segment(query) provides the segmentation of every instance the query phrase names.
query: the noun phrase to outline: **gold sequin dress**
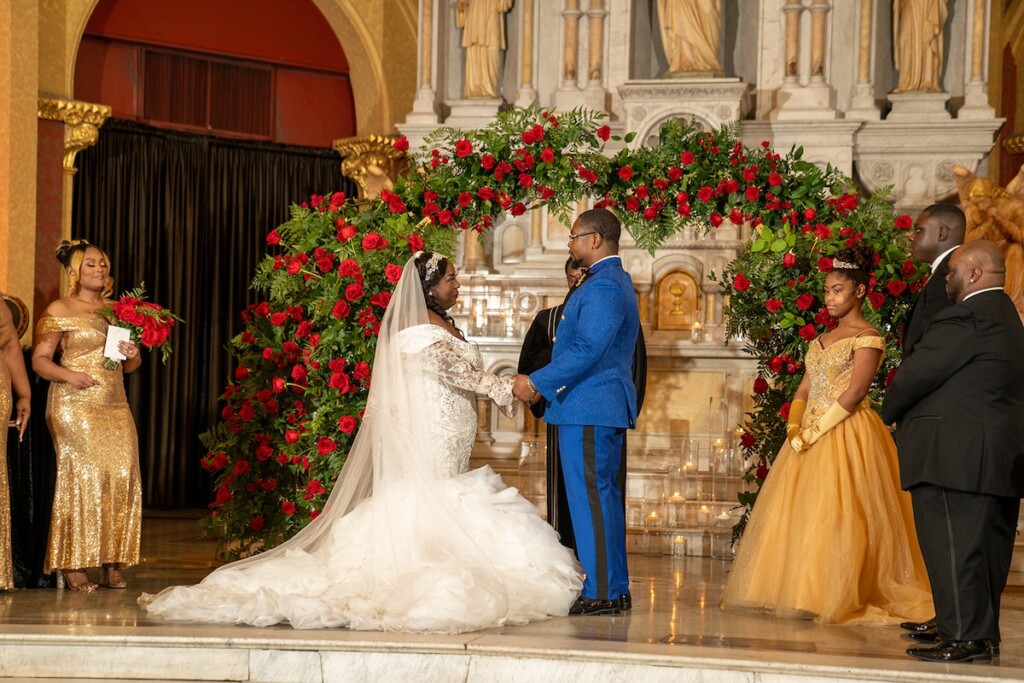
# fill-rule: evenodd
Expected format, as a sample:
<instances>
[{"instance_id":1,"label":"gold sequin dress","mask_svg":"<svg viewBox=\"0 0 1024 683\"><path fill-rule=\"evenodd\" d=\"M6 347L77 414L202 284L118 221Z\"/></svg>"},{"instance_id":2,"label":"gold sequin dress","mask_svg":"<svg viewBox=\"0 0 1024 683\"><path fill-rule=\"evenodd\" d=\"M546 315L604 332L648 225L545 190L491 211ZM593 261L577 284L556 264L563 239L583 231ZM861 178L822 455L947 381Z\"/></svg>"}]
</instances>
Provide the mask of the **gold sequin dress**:
<instances>
[{"instance_id":1,"label":"gold sequin dress","mask_svg":"<svg viewBox=\"0 0 1024 683\"><path fill-rule=\"evenodd\" d=\"M108 323L98 318L46 316L39 320L37 334L63 332L61 366L86 373L99 383L82 391L66 383L51 382L48 396L46 418L57 452L57 472L52 516L44 571L100 566L105 563L137 564L140 546L142 493L136 427L125 395L121 365L114 370L105 370L103 351Z\"/></svg>"},{"instance_id":2,"label":"gold sequin dress","mask_svg":"<svg viewBox=\"0 0 1024 683\"><path fill-rule=\"evenodd\" d=\"M0 357L0 417L3 421L0 425L0 590L10 589L14 587L12 564L12 554L10 526L9 491L7 469L7 440L11 430L7 427L12 408L12 394L11 379L6 362Z\"/></svg>"},{"instance_id":3,"label":"gold sequin dress","mask_svg":"<svg viewBox=\"0 0 1024 683\"><path fill-rule=\"evenodd\" d=\"M923 621L934 614L929 584L917 540L909 494L900 489L896 448L887 428L865 399L848 418L826 434L801 454L784 445L769 472L743 536L723 594L722 607L755 609L783 617L812 618L821 623L891 623L906 620ZM803 427L811 426L850 384L856 348L884 348L879 336L844 338L823 348L819 340L812 341L805 360L811 383Z\"/></svg>"}]
</instances>

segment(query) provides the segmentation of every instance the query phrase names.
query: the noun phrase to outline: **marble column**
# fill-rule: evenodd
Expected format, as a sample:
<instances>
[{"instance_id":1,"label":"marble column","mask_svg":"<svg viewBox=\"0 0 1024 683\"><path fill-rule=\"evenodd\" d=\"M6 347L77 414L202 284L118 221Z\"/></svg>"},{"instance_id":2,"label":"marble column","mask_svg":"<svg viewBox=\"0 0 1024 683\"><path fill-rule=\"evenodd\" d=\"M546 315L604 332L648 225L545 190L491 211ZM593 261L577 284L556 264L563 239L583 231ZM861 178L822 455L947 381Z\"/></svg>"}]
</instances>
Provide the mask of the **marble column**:
<instances>
[{"instance_id":1,"label":"marble column","mask_svg":"<svg viewBox=\"0 0 1024 683\"><path fill-rule=\"evenodd\" d=\"M439 120L436 108L436 92L433 81L435 19L434 6L434 0L420 0L418 68L418 87L412 110L406 119L406 124L414 126L436 126Z\"/></svg>"},{"instance_id":2,"label":"marble column","mask_svg":"<svg viewBox=\"0 0 1024 683\"><path fill-rule=\"evenodd\" d=\"M783 83L779 90L775 108L768 114L771 120L829 120L837 118L827 74L825 57L828 52L828 36L827 23L831 6L828 0L814 0L805 8L802 0L787 0L782 9L785 16L785 58ZM802 15L806 10L811 13L811 24L809 72L801 78L801 49L800 27Z\"/></svg>"},{"instance_id":3,"label":"marble column","mask_svg":"<svg viewBox=\"0 0 1024 683\"><path fill-rule=\"evenodd\" d=\"M857 30L858 42L858 50L857 69L855 83L851 95L851 103L845 114L847 119L868 120L880 120L880 112L875 103L872 70L872 54L874 27L873 0L860 0Z\"/></svg>"},{"instance_id":4,"label":"marble column","mask_svg":"<svg viewBox=\"0 0 1024 683\"><path fill-rule=\"evenodd\" d=\"M995 115L995 110L989 105L987 87L987 76L985 66L985 59L990 18L988 11L988 0L968 0L970 5L966 23L966 57L965 74L969 74L964 89L964 103L957 115L959 119L992 119Z\"/></svg>"},{"instance_id":5,"label":"marble column","mask_svg":"<svg viewBox=\"0 0 1024 683\"><path fill-rule=\"evenodd\" d=\"M578 46L579 20L582 13L579 6L579 0L565 0L565 6L562 12L563 34L561 83L555 93L555 104L558 109L570 109L580 104L580 89L578 85Z\"/></svg>"},{"instance_id":6,"label":"marble column","mask_svg":"<svg viewBox=\"0 0 1024 683\"><path fill-rule=\"evenodd\" d=\"M608 13L604 6L604 0L591 0L587 12L589 34L588 53L588 83L584 90L583 105L591 109L600 110L605 110L606 91L603 86L603 70L605 20Z\"/></svg>"},{"instance_id":7,"label":"marble column","mask_svg":"<svg viewBox=\"0 0 1024 683\"><path fill-rule=\"evenodd\" d=\"M537 92L534 86L534 33L535 19L534 0L522 0L522 21L521 32L522 52L519 89L517 94L516 105L522 107L528 106L536 102Z\"/></svg>"}]
</instances>

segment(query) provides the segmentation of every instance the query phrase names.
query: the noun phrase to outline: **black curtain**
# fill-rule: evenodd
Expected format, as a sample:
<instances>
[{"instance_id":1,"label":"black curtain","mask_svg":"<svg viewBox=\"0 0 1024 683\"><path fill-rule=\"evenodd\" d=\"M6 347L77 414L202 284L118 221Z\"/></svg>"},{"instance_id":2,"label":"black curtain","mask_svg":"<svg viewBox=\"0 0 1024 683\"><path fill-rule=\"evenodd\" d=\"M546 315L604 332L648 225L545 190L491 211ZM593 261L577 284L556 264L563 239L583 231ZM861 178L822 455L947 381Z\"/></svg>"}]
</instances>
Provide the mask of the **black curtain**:
<instances>
[{"instance_id":1,"label":"black curtain","mask_svg":"<svg viewBox=\"0 0 1024 683\"><path fill-rule=\"evenodd\" d=\"M145 504L149 506L205 506L210 499L209 479L198 463L204 451L197 437L214 423L219 413L217 402L233 369L225 348L229 339L241 331L240 310L257 299L249 288L257 263L266 255L266 233L289 218L290 205L307 200L310 195L341 190L352 196L355 185L340 175L340 159L334 151L225 139L158 129L125 121L111 120L104 125L96 145L78 156L73 205L73 237L90 240L109 254L116 296L144 281L149 299L171 309L187 321L172 334L173 356L165 367L156 355L147 355L143 367L127 379L128 396L138 427Z\"/></svg>"}]
</instances>

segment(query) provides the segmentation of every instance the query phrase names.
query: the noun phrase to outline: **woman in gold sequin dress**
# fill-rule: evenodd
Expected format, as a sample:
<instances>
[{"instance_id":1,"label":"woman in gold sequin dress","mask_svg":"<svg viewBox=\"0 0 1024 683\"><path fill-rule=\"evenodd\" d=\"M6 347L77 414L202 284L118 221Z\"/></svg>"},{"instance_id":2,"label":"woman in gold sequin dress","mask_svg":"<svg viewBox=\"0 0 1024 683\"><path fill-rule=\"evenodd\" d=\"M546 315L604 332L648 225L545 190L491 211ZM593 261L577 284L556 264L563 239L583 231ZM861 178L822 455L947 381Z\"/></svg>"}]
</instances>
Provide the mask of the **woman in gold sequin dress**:
<instances>
[{"instance_id":1,"label":"woman in gold sequin dress","mask_svg":"<svg viewBox=\"0 0 1024 683\"><path fill-rule=\"evenodd\" d=\"M69 295L50 304L37 324L32 364L37 374L50 381L46 418L57 450L57 472L52 516L44 571L61 570L72 590L94 591L98 585L88 579L85 568L101 566L100 584L113 588L126 588L121 568L138 563L141 523L141 490L137 433L124 391L123 374L135 371L141 363L138 345L132 342L120 342L119 349L128 358L114 370L105 369L103 352L108 324L95 311L109 301L113 286L106 254L85 242L63 243L56 256L65 268L69 279ZM59 346L61 352L59 365L52 359Z\"/></svg>"},{"instance_id":2,"label":"woman in gold sequin dress","mask_svg":"<svg viewBox=\"0 0 1024 683\"><path fill-rule=\"evenodd\" d=\"M12 414L12 387L18 398L16 404L16 416L9 426L17 430L19 440L23 435L30 415L30 386L19 341L10 312L0 296L0 391L0 415L4 421ZM7 590L14 587L12 560L10 518L6 459L9 428L0 424L0 590Z\"/></svg>"},{"instance_id":3,"label":"woman in gold sequin dress","mask_svg":"<svg viewBox=\"0 0 1024 683\"><path fill-rule=\"evenodd\" d=\"M814 619L820 623L882 624L930 618L933 609L929 586L916 535L909 495L900 489L896 447L886 426L868 404L867 393L884 355L884 341L863 317L862 308L874 262L874 250L865 246L839 252L826 279L825 304L839 326L812 341L806 355L806 373L793 400L787 426L788 439L771 468L743 536L722 598L722 607L755 609L783 617Z\"/></svg>"}]
</instances>

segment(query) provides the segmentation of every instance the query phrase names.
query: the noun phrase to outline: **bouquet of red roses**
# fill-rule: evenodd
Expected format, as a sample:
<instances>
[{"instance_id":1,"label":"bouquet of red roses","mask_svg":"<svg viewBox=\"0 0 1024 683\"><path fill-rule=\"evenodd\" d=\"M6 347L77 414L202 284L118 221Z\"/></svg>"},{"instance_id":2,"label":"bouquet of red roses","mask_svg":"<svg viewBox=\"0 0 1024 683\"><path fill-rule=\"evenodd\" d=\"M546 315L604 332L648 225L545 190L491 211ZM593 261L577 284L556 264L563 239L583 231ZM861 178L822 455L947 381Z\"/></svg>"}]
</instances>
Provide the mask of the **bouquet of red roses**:
<instances>
[{"instance_id":1,"label":"bouquet of red roses","mask_svg":"<svg viewBox=\"0 0 1024 683\"><path fill-rule=\"evenodd\" d=\"M125 293L116 301L99 309L98 313L113 326L128 329L131 340L149 349L160 349L162 362L166 363L172 352L169 336L176 322L184 322L181 318L159 305L145 300L144 282L137 287ZM115 369L119 361L108 358L104 365L109 369Z\"/></svg>"}]
</instances>

